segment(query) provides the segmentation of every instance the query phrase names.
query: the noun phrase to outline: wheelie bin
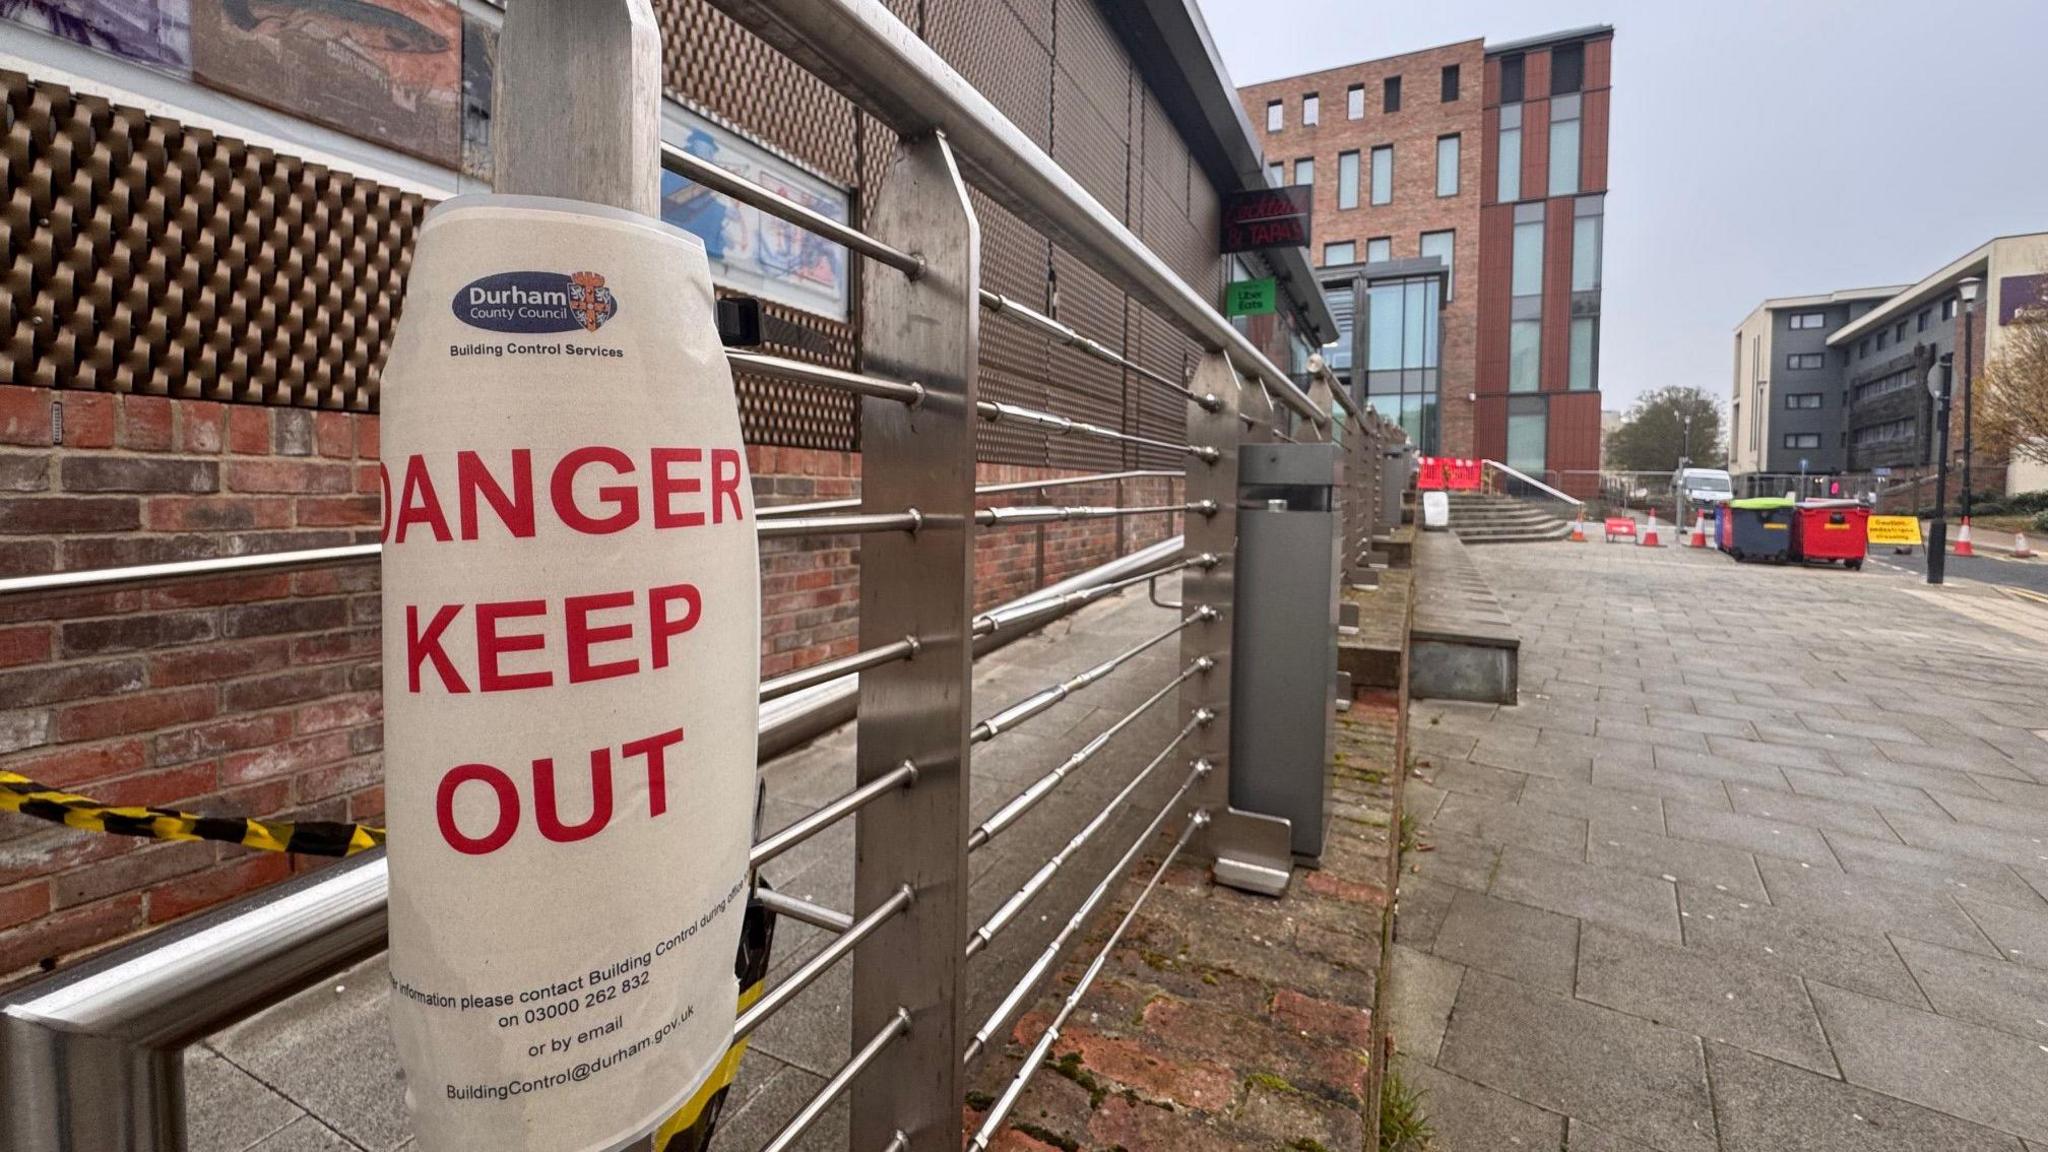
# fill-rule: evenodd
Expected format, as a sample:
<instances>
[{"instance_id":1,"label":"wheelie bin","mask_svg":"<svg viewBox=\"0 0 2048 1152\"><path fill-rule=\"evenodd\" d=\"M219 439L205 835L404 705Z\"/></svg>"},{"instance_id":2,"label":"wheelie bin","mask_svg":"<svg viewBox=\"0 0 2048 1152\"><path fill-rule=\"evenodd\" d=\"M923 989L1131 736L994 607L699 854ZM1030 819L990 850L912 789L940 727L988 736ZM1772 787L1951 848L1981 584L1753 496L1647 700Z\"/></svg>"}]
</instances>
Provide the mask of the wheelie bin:
<instances>
[{"instance_id":1,"label":"wheelie bin","mask_svg":"<svg viewBox=\"0 0 2048 1152\"><path fill-rule=\"evenodd\" d=\"M1760 497L1733 501L1724 506L1720 532L1722 549L1735 560L1784 562L1792 556L1793 521L1797 510L1794 501L1785 497Z\"/></svg>"},{"instance_id":2,"label":"wheelie bin","mask_svg":"<svg viewBox=\"0 0 2048 1152\"><path fill-rule=\"evenodd\" d=\"M1856 501L1829 499L1814 499L1801 502L1795 510L1792 543L1794 557L1805 562L1830 562L1839 560L1849 569L1861 569L1867 551L1869 508Z\"/></svg>"}]
</instances>

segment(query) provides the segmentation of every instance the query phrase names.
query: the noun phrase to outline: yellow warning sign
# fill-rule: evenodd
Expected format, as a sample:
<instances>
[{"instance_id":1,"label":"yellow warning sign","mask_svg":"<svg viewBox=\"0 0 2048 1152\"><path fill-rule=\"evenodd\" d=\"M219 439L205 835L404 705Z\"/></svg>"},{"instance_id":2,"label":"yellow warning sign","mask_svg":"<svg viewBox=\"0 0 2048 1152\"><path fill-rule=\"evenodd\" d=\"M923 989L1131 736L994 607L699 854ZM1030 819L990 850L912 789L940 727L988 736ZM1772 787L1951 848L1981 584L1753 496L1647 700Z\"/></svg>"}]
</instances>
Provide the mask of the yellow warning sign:
<instances>
[{"instance_id":1,"label":"yellow warning sign","mask_svg":"<svg viewBox=\"0 0 2048 1152\"><path fill-rule=\"evenodd\" d=\"M1871 516L1868 521L1868 541L1874 545L1917 546L1923 544L1918 518L1910 516Z\"/></svg>"}]
</instances>

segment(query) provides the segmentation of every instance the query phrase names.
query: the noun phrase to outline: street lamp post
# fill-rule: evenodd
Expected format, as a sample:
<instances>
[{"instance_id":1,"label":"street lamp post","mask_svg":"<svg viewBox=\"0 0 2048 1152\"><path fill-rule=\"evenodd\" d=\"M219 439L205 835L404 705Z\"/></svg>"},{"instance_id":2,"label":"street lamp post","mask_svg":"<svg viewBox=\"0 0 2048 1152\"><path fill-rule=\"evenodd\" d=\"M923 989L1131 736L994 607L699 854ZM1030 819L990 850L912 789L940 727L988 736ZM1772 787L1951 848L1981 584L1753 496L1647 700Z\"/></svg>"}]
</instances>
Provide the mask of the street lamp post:
<instances>
[{"instance_id":1,"label":"street lamp post","mask_svg":"<svg viewBox=\"0 0 2048 1152\"><path fill-rule=\"evenodd\" d=\"M1977 277L1966 277L1957 284L1963 314L1962 363L1961 385L1963 402L1962 511L1962 523L1967 529L1971 522L1973 494L1972 469L1973 447L1973 365L1974 337L1973 332L1974 306L1982 282Z\"/></svg>"},{"instance_id":2,"label":"street lamp post","mask_svg":"<svg viewBox=\"0 0 2048 1152\"><path fill-rule=\"evenodd\" d=\"M1927 547L1927 583L1934 585L1943 584L1947 552L1946 535L1946 504L1949 463L1949 443L1952 367L1952 353L1940 356L1941 377L1938 391L1930 378L1927 385L1935 397L1938 441L1937 474L1937 489L1934 518L1930 526ZM1915 345L1916 363L1922 365L1923 376L1933 365L1932 347L1927 345Z\"/></svg>"}]
</instances>

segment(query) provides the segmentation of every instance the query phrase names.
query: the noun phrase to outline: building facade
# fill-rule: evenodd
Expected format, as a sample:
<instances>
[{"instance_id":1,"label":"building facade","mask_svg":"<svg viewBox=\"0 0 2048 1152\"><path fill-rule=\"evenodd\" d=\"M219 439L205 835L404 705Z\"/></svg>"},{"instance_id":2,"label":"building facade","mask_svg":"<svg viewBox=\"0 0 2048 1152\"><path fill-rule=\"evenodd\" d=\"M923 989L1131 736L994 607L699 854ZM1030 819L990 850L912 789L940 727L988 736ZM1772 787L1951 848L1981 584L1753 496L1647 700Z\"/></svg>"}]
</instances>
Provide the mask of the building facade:
<instances>
[{"instance_id":1,"label":"building facade","mask_svg":"<svg viewBox=\"0 0 2048 1152\"><path fill-rule=\"evenodd\" d=\"M209 4L175 27L122 31L37 18L40 6L0 6L0 85L9 106L0 253L0 577L375 542L380 536L378 383L417 226L432 202L488 187L498 8L480 0L415 0L402 37L348 39L323 20L249 32ZM212 815L378 822L383 812L378 568L371 562L0 601L0 767L110 803L175 806ZM1221 198L1264 181L1256 141L1196 13L1171 0L921 0L893 10L1198 293L1219 305L1233 269L1281 279L1280 308L1251 331L1284 370L1336 336L1301 250L1230 260L1219 251ZM665 140L857 224L898 143L884 125L705 0L656 0L663 50ZM0 815L0 984L281 877L294 858L204 843L147 844ZM704 238L719 290L763 299L765 351L851 370L860 367L859 258L670 175L663 185L665 219ZM1200 350L1175 324L977 190L984 287L1058 316L1168 378L1179 378ZM850 395L741 374L736 384L756 496L764 504L856 496L861 474L859 403ZM1186 402L1009 320L982 323L980 393L1157 439L1179 438ZM857 647L857 537L763 542L761 673L771 677ZM1172 516L998 529L977 534L977 595L1004 601L1174 533ZM985 483L1180 464L1177 454L1005 427L983 427L976 442ZM1079 503L1157 505L1174 499L1164 480L1070 489Z\"/></svg>"},{"instance_id":2,"label":"building facade","mask_svg":"<svg viewBox=\"0 0 2048 1152\"><path fill-rule=\"evenodd\" d=\"M1847 355L1828 348L1828 337L1899 290L1894 286L1765 300L1744 320L1735 333L1735 381L1730 403L1730 471L1739 474L1837 474L1847 469L1848 450L1844 420Z\"/></svg>"},{"instance_id":3,"label":"building facade","mask_svg":"<svg viewBox=\"0 0 2048 1152\"><path fill-rule=\"evenodd\" d=\"M2048 232L1994 238L1913 284L1765 300L1736 328L1731 403L1731 472L1752 477L1852 477L1851 489L1895 492L1908 507L1933 503L1932 479L1939 457L1937 406L1915 361L1915 349L1923 344L1948 363L1933 370L1952 376L1951 455L1959 462L1963 448L1963 400L1967 386L1962 379L1964 326L1960 284L1970 278L1981 284L1971 323L1970 368L1976 377L2004 348L2008 329L2022 310L2048 306ZM2048 468L2004 459L1980 447L1971 463L1977 491L2020 492L2048 488Z\"/></svg>"},{"instance_id":4,"label":"building facade","mask_svg":"<svg viewBox=\"0 0 2048 1152\"><path fill-rule=\"evenodd\" d=\"M1442 264L1442 331L1433 392L1418 397L1405 377L1358 377L1351 386L1364 399L1399 419L1427 452L1493 458L1565 486L1594 490L1600 461L1599 333L1613 29L1601 26L1497 45L1474 40L1241 88L1247 113L1262 130L1269 183L1313 185L1315 253L1324 271L1430 257ZM1394 346L1405 364L1408 332L1380 329L1371 306L1359 311L1367 345ZM1405 302L1376 315L1407 325ZM1340 293L1352 276L1323 276Z\"/></svg>"}]
</instances>

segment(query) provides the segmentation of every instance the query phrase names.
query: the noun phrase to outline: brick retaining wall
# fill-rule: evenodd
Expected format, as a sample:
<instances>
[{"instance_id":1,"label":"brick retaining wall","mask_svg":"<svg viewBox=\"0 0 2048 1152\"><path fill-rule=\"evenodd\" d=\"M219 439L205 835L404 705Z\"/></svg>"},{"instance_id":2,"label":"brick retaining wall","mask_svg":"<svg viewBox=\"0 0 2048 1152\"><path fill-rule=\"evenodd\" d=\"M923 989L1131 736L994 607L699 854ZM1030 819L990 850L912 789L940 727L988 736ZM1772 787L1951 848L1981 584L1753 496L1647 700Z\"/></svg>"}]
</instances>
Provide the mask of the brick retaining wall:
<instances>
[{"instance_id":1,"label":"brick retaining wall","mask_svg":"<svg viewBox=\"0 0 2048 1152\"><path fill-rule=\"evenodd\" d=\"M174 805L209 814L378 821L383 817L377 567L359 561L283 571L0 598L0 767L114 804ZM376 541L378 534L377 416L0 385L0 577ZM314 863L207 843L159 844L58 828L23 817L0 815L0 985L81 952L247 892ZM767 677L856 650L858 639L857 537L764 541L762 671ZM1173 534L1179 523L1156 517L1002 529L981 535L976 564L977 606L988 607ZM748 454L762 505L857 496L858 454L756 446ZM1159 504L1178 499L1179 485L1160 479L1082 486L991 498L990 503ZM981 482L997 483L1073 474L1059 469L983 464Z\"/></svg>"}]
</instances>

